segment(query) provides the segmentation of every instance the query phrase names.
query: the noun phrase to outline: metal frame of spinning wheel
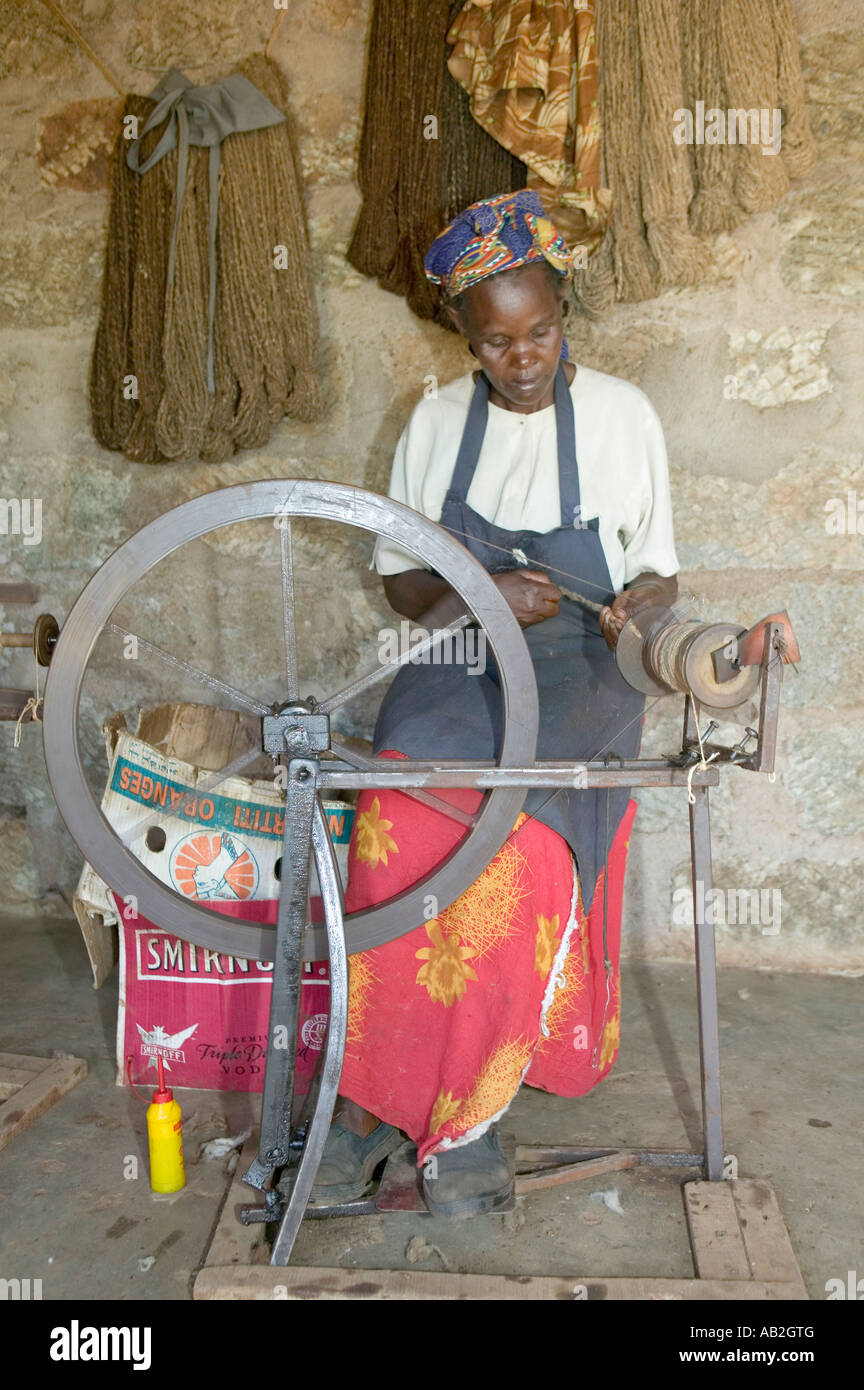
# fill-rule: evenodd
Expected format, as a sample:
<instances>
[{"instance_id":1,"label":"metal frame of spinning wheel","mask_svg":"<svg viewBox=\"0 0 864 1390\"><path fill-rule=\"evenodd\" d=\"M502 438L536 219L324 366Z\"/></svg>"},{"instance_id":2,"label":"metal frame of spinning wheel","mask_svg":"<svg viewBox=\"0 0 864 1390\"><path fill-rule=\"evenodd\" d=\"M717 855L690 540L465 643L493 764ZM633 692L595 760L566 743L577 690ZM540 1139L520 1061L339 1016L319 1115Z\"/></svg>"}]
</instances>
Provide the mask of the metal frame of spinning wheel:
<instances>
[{"instance_id":1,"label":"metal frame of spinning wheel","mask_svg":"<svg viewBox=\"0 0 864 1390\"><path fill-rule=\"evenodd\" d=\"M431 894L443 910L471 885L506 841L529 788L676 786L691 787L690 826L693 884L711 890L711 861L708 788L720 782L717 765L694 767L692 758L576 763L536 761L538 698L529 652L515 617L482 566L439 526L397 502L344 484L299 480L276 480L244 484L200 496L159 517L119 547L86 586L64 624L51 664L44 704L44 745L49 778L60 813L85 858L120 897L134 897L140 913L175 935L205 947L274 962L260 1144L244 1181L264 1193L265 1204L249 1217L278 1223L270 1263L286 1265L311 1192L335 1104L347 1027L347 955L385 943L414 928ZM239 521L272 518L280 531L287 698L271 707L176 659L172 663L262 717L262 743L199 784L199 791L241 771L264 750L285 764L287 786L278 913L276 928L221 917L179 895L151 875L109 825L89 788L78 745L78 715L83 679L96 641L111 623L111 613L139 580L177 547ZM399 662L381 663L326 700L301 699L296 660L291 519L304 517L340 522L380 535L416 556L448 581L468 610L441 630L450 633L474 620L482 626L500 671L503 719L501 751L497 762L400 760L386 764L361 756L330 737L329 715L354 696L392 674ZM346 915L336 861L321 803L322 791L396 788L464 821L467 817L433 794L436 788L475 788L486 794L465 835L443 863L409 890L372 908ZM538 1151L534 1186L546 1186L601 1166L624 1167L640 1162L695 1168L712 1182L724 1177L716 981L713 926L695 917L704 1153L562 1149ZM331 1009L314 1110L299 1123L294 1112L294 1071L302 960L330 959ZM775 629L766 629L759 744L753 756L727 759L754 770L771 771L779 692L779 663L770 661ZM308 924L309 858L315 857L326 926L313 928ZM687 697L684 754L695 738L693 701ZM142 834L150 818L135 825L134 834Z\"/></svg>"}]
</instances>

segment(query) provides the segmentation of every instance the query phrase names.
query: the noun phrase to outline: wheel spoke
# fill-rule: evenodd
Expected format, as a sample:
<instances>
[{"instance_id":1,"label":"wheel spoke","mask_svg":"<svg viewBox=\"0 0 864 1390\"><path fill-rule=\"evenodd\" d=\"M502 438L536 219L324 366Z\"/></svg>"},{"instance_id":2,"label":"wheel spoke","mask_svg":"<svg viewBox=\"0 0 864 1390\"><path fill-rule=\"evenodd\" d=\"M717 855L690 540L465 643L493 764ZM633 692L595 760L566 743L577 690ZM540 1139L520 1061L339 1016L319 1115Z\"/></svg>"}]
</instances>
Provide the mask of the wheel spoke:
<instances>
[{"instance_id":1,"label":"wheel spoke","mask_svg":"<svg viewBox=\"0 0 864 1390\"><path fill-rule=\"evenodd\" d=\"M284 640L287 683L287 700L295 700L299 698L299 681L297 664L293 561L290 517L283 516L279 520Z\"/></svg>"},{"instance_id":2,"label":"wheel spoke","mask_svg":"<svg viewBox=\"0 0 864 1390\"><path fill-rule=\"evenodd\" d=\"M270 706L266 705L228 684L175 656L115 623L109 621L105 630L133 639L137 647L154 656L209 688L212 692L221 694L257 714L263 715L270 713Z\"/></svg>"},{"instance_id":3,"label":"wheel spoke","mask_svg":"<svg viewBox=\"0 0 864 1390\"><path fill-rule=\"evenodd\" d=\"M261 749L251 748L240 754L221 769L206 775L189 793L182 806L170 810L171 817L177 817L191 810L202 792L211 790L238 772L261 755ZM125 833L115 832L123 845L128 847L160 819L164 812L155 811L129 828Z\"/></svg>"},{"instance_id":4,"label":"wheel spoke","mask_svg":"<svg viewBox=\"0 0 864 1390\"><path fill-rule=\"evenodd\" d=\"M445 626L432 632L420 643L412 645L401 651L398 656L381 662L374 668L358 678L329 698L316 704L318 712L328 714L376 683L389 677L395 668L400 667L415 659L448 637L474 621L472 615L464 613Z\"/></svg>"},{"instance_id":5,"label":"wheel spoke","mask_svg":"<svg viewBox=\"0 0 864 1390\"><path fill-rule=\"evenodd\" d=\"M473 826L476 816L459 808L427 791L417 788L404 787L397 789L403 794L435 810L443 813L467 827ZM331 740L331 749L333 753L359 770L370 771L380 769L380 762L357 752L336 741Z\"/></svg>"}]
</instances>

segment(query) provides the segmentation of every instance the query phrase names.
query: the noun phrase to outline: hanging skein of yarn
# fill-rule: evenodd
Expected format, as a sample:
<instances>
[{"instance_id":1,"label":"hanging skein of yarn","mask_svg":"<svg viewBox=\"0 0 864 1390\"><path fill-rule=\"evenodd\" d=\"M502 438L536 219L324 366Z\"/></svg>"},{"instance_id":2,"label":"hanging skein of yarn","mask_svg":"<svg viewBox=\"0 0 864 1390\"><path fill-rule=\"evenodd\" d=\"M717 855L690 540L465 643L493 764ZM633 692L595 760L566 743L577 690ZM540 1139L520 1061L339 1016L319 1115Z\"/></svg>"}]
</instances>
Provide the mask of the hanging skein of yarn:
<instances>
[{"instance_id":1,"label":"hanging skein of yarn","mask_svg":"<svg viewBox=\"0 0 864 1390\"><path fill-rule=\"evenodd\" d=\"M613 216L606 238L590 261L585 296L577 277L576 294L591 312L606 312L616 300L636 301L652 297L669 285L693 285L708 271L712 257L702 237L735 228L746 215L773 207L789 188L789 179L803 175L814 162L815 150L808 120L798 44L791 0L606 0L596 8L604 182L612 189ZM778 148L764 153L761 140L722 139L716 142L677 143L671 136L678 111L696 111L697 102L707 111L783 119Z\"/></svg>"},{"instance_id":2,"label":"hanging skein of yarn","mask_svg":"<svg viewBox=\"0 0 864 1390\"><path fill-rule=\"evenodd\" d=\"M358 161L358 180L364 199L346 258L365 275L376 276L384 288L405 296L413 312L455 331L437 292L424 275L423 259L433 239L466 205L525 185L526 167L479 127L470 114L467 95L445 69L449 50L444 40L451 21L462 8L463 0L374 0L370 27L364 112Z\"/></svg>"},{"instance_id":3,"label":"hanging skein of yarn","mask_svg":"<svg viewBox=\"0 0 864 1390\"><path fill-rule=\"evenodd\" d=\"M285 415L308 422L322 410L317 366L318 324L298 163L287 119L262 128L239 128L220 141L215 233L212 224L212 150L179 138L166 155L147 165L167 129L165 122L143 135L138 153L142 174L126 163L130 142L123 125L115 144L100 318L92 356L90 387L91 423L97 441L135 461L153 463L200 458L206 462L224 462L239 448L259 448L268 441L273 424ZM256 53L236 69L279 114L288 113L288 88L278 66ZM123 110L142 131L156 106L152 99L130 94ZM184 179L177 166L185 151L188 162ZM175 227L178 187L183 195Z\"/></svg>"}]
</instances>

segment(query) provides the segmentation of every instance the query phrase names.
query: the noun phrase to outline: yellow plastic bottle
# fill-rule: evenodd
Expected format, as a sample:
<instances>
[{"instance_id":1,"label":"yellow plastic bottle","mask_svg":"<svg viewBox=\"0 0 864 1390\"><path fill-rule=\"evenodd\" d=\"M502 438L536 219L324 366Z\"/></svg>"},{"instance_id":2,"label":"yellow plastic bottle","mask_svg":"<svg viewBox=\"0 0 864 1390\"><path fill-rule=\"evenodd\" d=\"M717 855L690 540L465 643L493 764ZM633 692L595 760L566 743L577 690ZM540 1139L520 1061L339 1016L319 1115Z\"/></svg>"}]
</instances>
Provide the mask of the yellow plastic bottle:
<instances>
[{"instance_id":1,"label":"yellow plastic bottle","mask_svg":"<svg viewBox=\"0 0 864 1390\"><path fill-rule=\"evenodd\" d=\"M173 1092L165 1087L163 1063L161 1056L157 1056L158 1084L146 1113L148 1131L151 1189L159 1193L173 1193L185 1187L185 1175L182 1142L182 1115L180 1105L173 1099Z\"/></svg>"}]
</instances>

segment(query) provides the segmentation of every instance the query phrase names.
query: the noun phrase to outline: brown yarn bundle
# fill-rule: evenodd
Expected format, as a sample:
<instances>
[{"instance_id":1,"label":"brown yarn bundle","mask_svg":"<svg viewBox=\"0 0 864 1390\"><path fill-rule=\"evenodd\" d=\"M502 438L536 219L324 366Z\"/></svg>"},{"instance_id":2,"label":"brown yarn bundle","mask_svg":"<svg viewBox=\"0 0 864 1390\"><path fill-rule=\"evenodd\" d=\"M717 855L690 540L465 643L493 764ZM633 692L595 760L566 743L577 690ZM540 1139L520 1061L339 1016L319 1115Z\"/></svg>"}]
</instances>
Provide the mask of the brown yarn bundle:
<instances>
[{"instance_id":1,"label":"brown yarn bundle","mask_svg":"<svg viewBox=\"0 0 864 1390\"><path fill-rule=\"evenodd\" d=\"M654 296L659 290L659 269L647 241L641 202L641 156L640 139L643 121L643 98L640 67L638 14L634 0L604 0L597 11L597 41L600 78L600 111L606 180L612 191L613 206L610 230L607 234L618 297L645 299ZM626 296L620 293L624 285L631 291Z\"/></svg>"},{"instance_id":2,"label":"brown yarn bundle","mask_svg":"<svg viewBox=\"0 0 864 1390\"><path fill-rule=\"evenodd\" d=\"M317 368L318 326L299 173L288 124L231 135L222 143L217 232L217 291L214 350L215 394L208 394L206 372L208 321L208 151L191 145L177 246L174 285L166 285L177 166L176 148L143 176L126 167L127 140L121 132L114 149L109 222L100 314L91 367L90 394L92 428L98 441L136 461L153 463L199 457L206 462L224 462L239 448L261 447L268 441L272 425L286 414L301 421L317 418L321 405ZM248 58L236 68L283 113L288 111L287 86L278 68L261 54ZM144 124L155 103L130 94L123 109ZM145 136L141 153L148 158L163 132L161 127ZM285 268L279 268L273 251L284 246Z\"/></svg>"},{"instance_id":3,"label":"brown yarn bundle","mask_svg":"<svg viewBox=\"0 0 864 1390\"><path fill-rule=\"evenodd\" d=\"M734 197L735 166L728 147L717 144L701 144L693 147L696 194L690 209L690 223L696 233L709 234L732 230L744 216ZM720 33L722 0L693 0L684 8L682 35L684 51L688 58L688 88L704 101L707 109L720 109L725 101L722 54L718 42L706 42L706 36Z\"/></svg>"},{"instance_id":4,"label":"brown yarn bundle","mask_svg":"<svg viewBox=\"0 0 864 1390\"><path fill-rule=\"evenodd\" d=\"M462 9L462 0L374 0L371 23L363 121L358 164L358 179L364 200L346 257L361 272L378 278L383 287L405 296L414 313L453 328L442 308L440 292L426 280L422 262L431 242L445 224L470 203L525 186L525 166L514 158L472 120L466 95L445 69L449 49L444 40L452 17ZM426 138L424 122L432 115L438 120L437 138Z\"/></svg>"},{"instance_id":5,"label":"brown yarn bundle","mask_svg":"<svg viewBox=\"0 0 864 1390\"><path fill-rule=\"evenodd\" d=\"M641 206L647 239L663 284L691 285L705 274L711 261L709 248L690 234L687 212L694 192L687 146L676 144L672 137L673 113L687 105L682 65L680 22L682 8L681 0L641 0L637 8L643 98L640 149L640 174Z\"/></svg>"},{"instance_id":6,"label":"brown yarn bundle","mask_svg":"<svg viewBox=\"0 0 864 1390\"><path fill-rule=\"evenodd\" d=\"M694 284L710 266L710 254L702 236L734 228L747 214L772 208L788 189L790 177L800 176L812 165L815 153L807 115L796 31L790 0L604 0L597 10L601 117L606 181L613 194L613 218L607 238L591 261L576 295L590 312L600 313L613 303L609 271L614 275L616 299L636 301L651 297L666 286ZM702 101L706 110L782 111L781 152L765 155L759 143L677 144L672 136L676 110L693 110Z\"/></svg>"}]
</instances>

